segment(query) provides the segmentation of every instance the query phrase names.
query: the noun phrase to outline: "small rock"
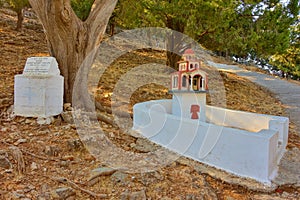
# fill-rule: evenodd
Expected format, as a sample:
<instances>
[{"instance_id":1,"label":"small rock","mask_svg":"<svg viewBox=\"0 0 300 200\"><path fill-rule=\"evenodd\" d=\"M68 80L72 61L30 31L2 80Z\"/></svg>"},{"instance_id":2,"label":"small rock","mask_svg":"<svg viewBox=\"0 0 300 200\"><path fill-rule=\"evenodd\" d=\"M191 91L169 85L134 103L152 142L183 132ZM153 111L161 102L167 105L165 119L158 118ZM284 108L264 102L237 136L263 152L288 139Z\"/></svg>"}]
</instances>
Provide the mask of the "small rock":
<instances>
[{"instance_id":1,"label":"small rock","mask_svg":"<svg viewBox=\"0 0 300 200\"><path fill-rule=\"evenodd\" d=\"M285 198L289 197L289 193L288 193L284 191L281 196Z\"/></svg>"},{"instance_id":2,"label":"small rock","mask_svg":"<svg viewBox=\"0 0 300 200\"><path fill-rule=\"evenodd\" d=\"M63 105L64 111L72 111L71 103L66 103Z\"/></svg>"},{"instance_id":3,"label":"small rock","mask_svg":"<svg viewBox=\"0 0 300 200\"><path fill-rule=\"evenodd\" d=\"M25 187L23 191L26 193L31 192L31 191L36 189L36 187L32 185L29 185L25 186Z\"/></svg>"},{"instance_id":4,"label":"small rock","mask_svg":"<svg viewBox=\"0 0 300 200\"><path fill-rule=\"evenodd\" d=\"M129 195L129 200L146 200L147 199L146 194L144 190L140 190L142 191L134 192L133 193Z\"/></svg>"},{"instance_id":5,"label":"small rock","mask_svg":"<svg viewBox=\"0 0 300 200\"><path fill-rule=\"evenodd\" d=\"M135 138L143 138L143 136L139 133L138 132L133 130L130 130L125 133Z\"/></svg>"},{"instance_id":6,"label":"small rock","mask_svg":"<svg viewBox=\"0 0 300 200\"><path fill-rule=\"evenodd\" d=\"M67 156L63 156L62 159L62 160L67 161L73 161L74 160L74 156L70 155L65 155Z\"/></svg>"},{"instance_id":7,"label":"small rock","mask_svg":"<svg viewBox=\"0 0 300 200\"><path fill-rule=\"evenodd\" d=\"M13 173L13 169L6 169L4 172L9 174L12 173Z\"/></svg>"},{"instance_id":8,"label":"small rock","mask_svg":"<svg viewBox=\"0 0 300 200\"><path fill-rule=\"evenodd\" d=\"M40 188L41 192L44 193L48 192L49 190L49 185L47 184L42 184Z\"/></svg>"},{"instance_id":9,"label":"small rock","mask_svg":"<svg viewBox=\"0 0 300 200\"><path fill-rule=\"evenodd\" d=\"M21 191L16 191L12 192L12 195L13 199L18 199L27 197L23 194L19 192Z\"/></svg>"},{"instance_id":10,"label":"small rock","mask_svg":"<svg viewBox=\"0 0 300 200\"><path fill-rule=\"evenodd\" d=\"M12 105L7 109L7 113L11 113L12 114L14 110L14 105Z\"/></svg>"},{"instance_id":11,"label":"small rock","mask_svg":"<svg viewBox=\"0 0 300 200\"><path fill-rule=\"evenodd\" d=\"M37 118L37 123L40 125L47 125L51 124L54 120L54 118L53 117L49 117L47 118Z\"/></svg>"},{"instance_id":12,"label":"small rock","mask_svg":"<svg viewBox=\"0 0 300 200\"><path fill-rule=\"evenodd\" d=\"M108 128L110 127L106 124L101 125L104 127L102 128Z\"/></svg>"},{"instance_id":13,"label":"small rock","mask_svg":"<svg viewBox=\"0 0 300 200\"><path fill-rule=\"evenodd\" d=\"M27 124L34 124L35 122L35 120L33 119L29 119L27 118L24 123Z\"/></svg>"},{"instance_id":14,"label":"small rock","mask_svg":"<svg viewBox=\"0 0 300 200\"><path fill-rule=\"evenodd\" d=\"M27 141L27 139L18 139L15 143L14 141L14 145L16 145L16 146L22 143L26 143Z\"/></svg>"},{"instance_id":15,"label":"small rock","mask_svg":"<svg viewBox=\"0 0 300 200\"><path fill-rule=\"evenodd\" d=\"M134 148L139 151L146 153L155 151L157 148L155 145L148 140L143 138L138 138L136 142L136 146Z\"/></svg>"},{"instance_id":16,"label":"small rock","mask_svg":"<svg viewBox=\"0 0 300 200\"><path fill-rule=\"evenodd\" d=\"M2 129L1 127L1 132L7 132L8 130L8 128L7 127L3 127Z\"/></svg>"},{"instance_id":17,"label":"small rock","mask_svg":"<svg viewBox=\"0 0 300 200\"><path fill-rule=\"evenodd\" d=\"M60 168L61 167L65 167L69 165L69 161L62 161L60 162L59 163Z\"/></svg>"},{"instance_id":18,"label":"small rock","mask_svg":"<svg viewBox=\"0 0 300 200\"><path fill-rule=\"evenodd\" d=\"M95 162L95 157L93 155L89 154L85 156L84 159L84 160L93 162L94 160Z\"/></svg>"},{"instance_id":19,"label":"small rock","mask_svg":"<svg viewBox=\"0 0 300 200\"><path fill-rule=\"evenodd\" d=\"M157 180L162 181L164 180L164 176L162 175L160 175L162 174L157 171L155 171L154 170L153 175Z\"/></svg>"},{"instance_id":20,"label":"small rock","mask_svg":"<svg viewBox=\"0 0 300 200\"><path fill-rule=\"evenodd\" d=\"M0 157L1 155L7 157L8 157L8 155L7 151L3 150L0 150Z\"/></svg>"},{"instance_id":21,"label":"small rock","mask_svg":"<svg viewBox=\"0 0 300 200\"><path fill-rule=\"evenodd\" d=\"M131 148L135 148L136 146L136 144L135 143L131 143L130 146Z\"/></svg>"},{"instance_id":22,"label":"small rock","mask_svg":"<svg viewBox=\"0 0 300 200\"><path fill-rule=\"evenodd\" d=\"M21 136L19 134L18 132L11 132L13 133L9 133L9 137L12 139L15 139Z\"/></svg>"},{"instance_id":23,"label":"small rock","mask_svg":"<svg viewBox=\"0 0 300 200\"><path fill-rule=\"evenodd\" d=\"M95 178L99 176L107 176L111 175L117 171L118 170L107 167L100 167L102 168L97 168L91 171L90 177L89 180Z\"/></svg>"},{"instance_id":24,"label":"small rock","mask_svg":"<svg viewBox=\"0 0 300 200\"><path fill-rule=\"evenodd\" d=\"M74 121L73 116L71 111L65 111L67 112L62 112L61 115L62 118L65 122L70 124L74 124Z\"/></svg>"},{"instance_id":25,"label":"small rock","mask_svg":"<svg viewBox=\"0 0 300 200\"><path fill-rule=\"evenodd\" d=\"M129 195L130 195L128 191L127 190L121 194L120 199L121 200L128 200L129 199Z\"/></svg>"},{"instance_id":26,"label":"small rock","mask_svg":"<svg viewBox=\"0 0 300 200\"><path fill-rule=\"evenodd\" d=\"M115 136L113 132L109 132L109 136L112 138L116 137Z\"/></svg>"},{"instance_id":27,"label":"small rock","mask_svg":"<svg viewBox=\"0 0 300 200\"><path fill-rule=\"evenodd\" d=\"M111 180L114 182L119 182L124 183L126 180L128 176L128 175L119 171L115 172L111 177Z\"/></svg>"},{"instance_id":28,"label":"small rock","mask_svg":"<svg viewBox=\"0 0 300 200\"><path fill-rule=\"evenodd\" d=\"M107 176L111 175L117 171L118 170L106 167L103 167L99 168L92 170L88 179L88 185L91 186L97 183L98 181L99 183L100 176Z\"/></svg>"},{"instance_id":29,"label":"small rock","mask_svg":"<svg viewBox=\"0 0 300 200\"><path fill-rule=\"evenodd\" d=\"M71 139L67 141L67 144L69 148L69 150L79 150L83 148L83 145L80 139Z\"/></svg>"},{"instance_id":30,"label":"small rock","mask_svg":"<svg viewBox=\"0 0 300 200\"><path fill-rule=\"evenodd\" d=\"M64 200L72 196L75 196L76 195L75 191L71 188L59 188L51 192L52 197L58 199Z\"/></svg>"},{"instance_id":31,"label":"small rock","mask_svg":"<svg viewBox=\"0 0 300 200\"><path fill-rule=\"evenodd\" d=\"M6 169L11 169L12 167L12 165L8 159L9 158L7 158L4 156L0 155L0 167Z\"/></svg>"},{"instance_id":32,"label":"small rock","mask_svg":"<svg viewBox=\"0 0 300 200\"><path fill-rule=\"evenodd\" d=\"M34 162L32 162L30 166L31 170L33 171L38 169L38 167L36 163Z\"/></svg>"},{"instance_id":33,"label":"small rock","mask_svg":"<svg viewBox=\"0 0 300 200\"><path fill-rule=\"evenodd\" d=\"M44 150L44 152L46 155L53 156L58 156L60 152L60 149L58 147L52 146L46 146Z\"/></svg>"},{"instance_id":34,"label":"small rock","mask_svg":"<svg viewBox=\"0 0 300 200\"><path fill-rule=\"evenodd\" d=\"M60 115L58 116L57 117L52 120L54 120L53 123L54 126L58 126L61 125L62 121L62 117Z\"/></svg>"},{"instance_id":35,"label":"small rock","mask_svg":"<svg viewBox=\"0 0 300 200\"><path fill-rule=\"evenodd\" d=\"M199 198L196 198L196 196L192 194L190 194L186 195L186 198L184 199L189 200L195 200Z\"/></svg>"},{"instance_id":36,"label":"small rock","mask_svg":"<svg viewBox=\"0 0 300 200\"><path fill-rule=\"evenodd\" d=\"M44 192L46 193L40 194L37 196L37 200L50 200L51 198L51 194L48 192Z\"/></svg>"}]
</instances>

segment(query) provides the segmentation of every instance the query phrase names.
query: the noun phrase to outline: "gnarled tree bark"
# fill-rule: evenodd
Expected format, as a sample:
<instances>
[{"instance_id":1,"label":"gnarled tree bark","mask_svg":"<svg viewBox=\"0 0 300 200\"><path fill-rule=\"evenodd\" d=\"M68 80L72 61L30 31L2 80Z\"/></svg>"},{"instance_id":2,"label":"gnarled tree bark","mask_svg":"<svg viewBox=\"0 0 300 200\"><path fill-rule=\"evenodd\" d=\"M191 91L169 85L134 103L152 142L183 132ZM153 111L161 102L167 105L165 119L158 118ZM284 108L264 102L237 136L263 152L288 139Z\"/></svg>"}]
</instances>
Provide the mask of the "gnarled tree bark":
<instances>
[{"instance_id":1,"label":"gnarled tree bark","mask_svg":"<svg viewBox=\"0 0 300 200\"><path fill-rule=\"evenodd\" d=\"M17 24L16 29L17 31L21 31L22 29L23 22L24 18L23 13L23 8L22 8L18 10L17 11Z\"/></svg>"},{"instance_id":2,"label":"gnarled tree bark","mask_svg":"<svg viewBox=\"0 0 300 200\"><path fill-rule=\"evenodd\" d=\"M88 18L84 21L81 21L76 15L72 8L69 0L28 0L43 25L48 42L50 54L57 59L61 73L64 77L64 101L71 103L72 101L72 95L75 78L78 71L85 58L89 57L88 61L84 63L88 69L92 63L95 55L95 49L100 42L105 32L107 24L116 4L117 0L95 0ZM86 95L81 96L83 103L87 104L87 98L88 93L87 88L82 88L82 90L86 90ZM82 86L86 86L87 76L86 72L82 78Z\"/></svg>"}]
</instances>

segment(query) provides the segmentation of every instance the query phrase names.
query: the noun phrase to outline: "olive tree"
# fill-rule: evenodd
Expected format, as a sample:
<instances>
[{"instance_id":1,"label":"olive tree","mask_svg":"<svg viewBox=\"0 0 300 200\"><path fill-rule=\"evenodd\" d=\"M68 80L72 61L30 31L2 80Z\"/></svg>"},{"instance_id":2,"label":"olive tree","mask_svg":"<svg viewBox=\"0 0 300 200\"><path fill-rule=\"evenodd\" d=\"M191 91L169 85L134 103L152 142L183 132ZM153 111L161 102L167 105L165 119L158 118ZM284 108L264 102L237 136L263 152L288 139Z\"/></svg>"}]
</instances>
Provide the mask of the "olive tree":
<instances>
[{"instance_id":1,"label":"olive tree","mask_svg":"<svg viewBox=\"0 0 300 200\"><path fill-rule=\"evenodd\" d=\"M30 4L40 20L44 28L48 43L50 54L57 59L61 73L64 77L64 102L72 102L72 93L76 75L81 65L87 56L91 57L89 63L85 63L87 67L92 64L93 57L95 56L94 50L100 42L105 32L107 24L117 2L117 0L94 0L88 16L84 21L77 16L71 5L71 0L29 0ZM87 101L86 94L81 97L83 102ZM86 82L86 77L82 77L82 81ZM83 90L87 90L87 88L82 88Z\"/></svg>"}]
</instances>

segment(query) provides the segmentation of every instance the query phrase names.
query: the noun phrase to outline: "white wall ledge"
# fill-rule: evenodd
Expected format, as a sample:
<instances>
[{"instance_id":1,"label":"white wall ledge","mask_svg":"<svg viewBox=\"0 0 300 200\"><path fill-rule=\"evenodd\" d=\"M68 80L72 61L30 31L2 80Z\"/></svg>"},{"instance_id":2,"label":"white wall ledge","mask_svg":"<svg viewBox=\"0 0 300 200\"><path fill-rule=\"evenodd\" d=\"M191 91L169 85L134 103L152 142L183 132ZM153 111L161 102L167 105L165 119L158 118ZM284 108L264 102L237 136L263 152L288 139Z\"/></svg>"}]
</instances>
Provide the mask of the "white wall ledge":
<instances>
[{"instance_id":1,"label":"white wall ledge","mask_svg":"<svg viewBox=\"0 0 300 200\"><path fill-rule=\"evenodd\" d=\"M172 114L172 100L157 100L136 104L134 107L133 129L137 130L144 136L150 140L182 155L229 172L239 176L251 178L269 185L276 175L277 171L277 166L285 150L288 136L288 118L231 110L210 106L206 106L206 112L207 122L180 117Z\"/></svg>"}]
</instances>

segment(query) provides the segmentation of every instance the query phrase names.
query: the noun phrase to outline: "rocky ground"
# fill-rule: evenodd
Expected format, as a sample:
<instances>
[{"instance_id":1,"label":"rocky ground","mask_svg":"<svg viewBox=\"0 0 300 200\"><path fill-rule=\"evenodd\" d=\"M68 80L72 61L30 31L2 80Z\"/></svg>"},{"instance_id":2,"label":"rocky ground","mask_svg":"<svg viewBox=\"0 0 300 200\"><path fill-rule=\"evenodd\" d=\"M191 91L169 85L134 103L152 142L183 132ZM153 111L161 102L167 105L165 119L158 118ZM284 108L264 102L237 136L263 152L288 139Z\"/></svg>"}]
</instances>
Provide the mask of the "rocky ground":
<instances>
[{"instance_id":1,"label":"rocky ground","mask_svg":"<svg viewBox=\"0 0 300 200\"><path fill-rule=\"evenodd\" d=\"M0 139L0 199L104 199L224 199L228 200L241 199L300 199L300 186L286 185L267 190L250 188L242 185L243 179L236 179L235 183L227 183L209 173L209 168L187 159L181 158L149 173L141 172L127 173L120 169L113 169L94 157L82 143L77 132L76 127L72 122L71 112L72 108L67 104L64 115L53 118L52 123L48 125L43 122L33 118L25 118L12 115L14 75L22 73L26 58L32 56L41 56L48 55L46 41L42 27L35 18L26 18L23 31L19 32L14 30L16 19L15 14L8 10L0 9ZM226 104L212 96L207 99L209 103L228 107L234 109L285 116L285 107L270 92L246 80L229 73L219 73L225 86ZM97 101L107 108L111 106L111 95L119 78L135 66L150 62L165 64L165 57L163 52L144 50L129 53L117 59L103 75L99 81L99 88L92 88ZM128 152L139 153L146 153L152 151L158 147L145 140L125 133L116 126L108 123L99 122L106 136L117 146ZM170 98L166 88L151 83L136 90L130 98L130 107L123 112L132 112L132 105L138 102L154 99ZM295 134L293 124L290 133L288 148L300 148L299 137ZM100 113L113 121L114 116L106 112ZM212 69L206 66L207 70L213 74ZM119 158L124 161L129 158ZM212 82L210 88L214 88Z\"/></svg>"}]
</instances>

